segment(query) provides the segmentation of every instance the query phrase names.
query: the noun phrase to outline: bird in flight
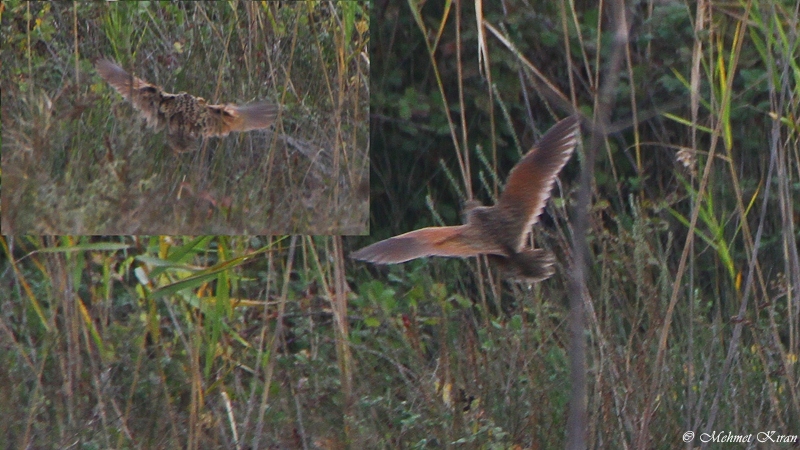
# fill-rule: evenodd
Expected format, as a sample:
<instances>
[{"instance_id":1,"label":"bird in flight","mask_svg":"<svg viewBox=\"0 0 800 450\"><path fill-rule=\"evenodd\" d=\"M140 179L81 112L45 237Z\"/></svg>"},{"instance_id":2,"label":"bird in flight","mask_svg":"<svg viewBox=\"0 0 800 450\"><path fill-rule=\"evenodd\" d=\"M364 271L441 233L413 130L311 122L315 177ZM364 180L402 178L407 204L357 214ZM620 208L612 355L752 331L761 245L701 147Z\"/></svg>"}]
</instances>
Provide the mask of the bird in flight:
<instances>
[{"instance_id":1,"label":"bird in flight","mask_svg":"<svg viewBox=\"0 0 800 450\"><path fill-rule=\"evenodd\" d=\"M95 65L99 75L143 115L149 126L158 130L163 127L167 127L167 141L170 147L177 152L184 152L196 149L196 140L202 136L225 136L234 131L242 132L269 127L274 122L279 110L277 106L267 102L261 102L240 106L231 104L217 105L208 104L205 99L182 92L175 94L165 92L159 87L129 74L118 65L107 59L99 59Z\"/></svg>"},{"instance_id":2,"label":"bird in flight","mask_svg":"<svg viewBox=\"0 0 800 450\"><path fill-rule=\"evenodd\" d=\"M458 226L430 227L413 231L372 244L351 254L352 258L378 264L393 264L429 256L456 257L469 257L485 254L511 278L526 282L536 282L549 278L553 273L554 256L545 250L528 247L528 236L543 210L557 176L570 157L577 143L579 127L579 116L571 116L555 124L527 154L521 159L511 171L505 188L496 205L488 207L468 204L465 209L466 223Z\"/></svg>"}]
</instances>

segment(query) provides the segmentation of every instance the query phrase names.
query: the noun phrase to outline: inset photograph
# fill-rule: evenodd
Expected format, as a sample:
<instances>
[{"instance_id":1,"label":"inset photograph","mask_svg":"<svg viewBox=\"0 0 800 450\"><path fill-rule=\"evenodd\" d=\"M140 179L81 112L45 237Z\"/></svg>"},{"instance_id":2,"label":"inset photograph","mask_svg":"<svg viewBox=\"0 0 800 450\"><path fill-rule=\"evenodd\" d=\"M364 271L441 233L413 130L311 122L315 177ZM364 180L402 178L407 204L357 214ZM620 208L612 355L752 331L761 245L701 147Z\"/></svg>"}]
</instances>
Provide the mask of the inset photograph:
<instances>
[{"instance_id":1,"label":"inset photograph","mask_svg":"<svg viewBox=\"0 0 800 450\"><path fill-rule=\"evenodd\" d=\"M14 15L4 26L2 81L2 234L80 235L156 234L288 234L355 235L368 233L369 205L369 15L367 2L241 2L225 2L29 4L30 16Z\"/></svg>"}]
</instances>

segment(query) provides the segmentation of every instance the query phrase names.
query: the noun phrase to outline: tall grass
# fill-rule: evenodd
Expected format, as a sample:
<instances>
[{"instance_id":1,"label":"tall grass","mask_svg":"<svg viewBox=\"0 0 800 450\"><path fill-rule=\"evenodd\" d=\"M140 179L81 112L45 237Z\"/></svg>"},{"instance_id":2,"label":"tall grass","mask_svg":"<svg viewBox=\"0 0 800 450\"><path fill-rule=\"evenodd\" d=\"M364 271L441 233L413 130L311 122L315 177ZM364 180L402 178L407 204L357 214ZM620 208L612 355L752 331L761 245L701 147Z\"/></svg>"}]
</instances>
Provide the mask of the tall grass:
<instances>
[{"instance_id":1,"label":"tall grass","mask_svg":"<svg viewBox=\"0 0 800 450\"><path fill-rule=\"evenodd\" d=\"M5 14L2 79L4 112L2 164L6 173L3 224L5 232L48 234L225 234L262 233L365 234L368 201L363 187L368 181L368 62L365 51L368 40L368 18L363 3L260 3L248 2L61 4L8 2ZM173 92L185 91L211 102L242 104L265 100L282 106L273 131L257 131L201 140L194 152L175 155L167 145L165 133L147 129L138 113L95 73L94 62L101 57L113 59L130 73Z\"/></svg>"}]
</instances>

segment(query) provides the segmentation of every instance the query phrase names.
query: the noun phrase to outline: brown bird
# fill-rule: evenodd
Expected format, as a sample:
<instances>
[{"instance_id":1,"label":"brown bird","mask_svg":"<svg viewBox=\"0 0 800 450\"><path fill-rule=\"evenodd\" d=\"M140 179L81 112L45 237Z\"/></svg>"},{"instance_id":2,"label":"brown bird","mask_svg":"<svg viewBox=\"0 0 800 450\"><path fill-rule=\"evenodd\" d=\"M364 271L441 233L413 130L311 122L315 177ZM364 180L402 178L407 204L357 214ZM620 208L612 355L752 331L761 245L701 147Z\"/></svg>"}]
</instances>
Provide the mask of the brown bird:
<instances>
[{"instance_id":1,"label":"brown bird","mask_svg":"<svg viewBox=\"0 0 800 450\"><path fill-rule=\"evenodd\" d=\"M529 282L538 282L553 275L554 256L545 250L529 248L527 244L532 225L536 223L543 210L557 175L570 157L576 145L579 128L579 116L571 116L555 124L511 171L505 189L496 205L490 207L469 205L465 208L466 224L457 226L432 227L416 230L375 243L351 254L352 258L379 264L399 263L426 256L467 257L485 254L511 278Z\"/></svg>"},{"instance_id":2,"label":"brown bird","mask_svg":"<svg viewBox=\"0 0 800 450\"><path fill-rule=\"evenodd\" d=\"M278 107L268 102L260 102L242 106L230 104L220 105L208 105L205 99L182 92L174 94L164 92L161 88L129 74L114 62L106 59L101 59L96 62L96 69L100 75L144 116L149 126L158 130L166 125L168 144L177 152L194 151L197 139L201 136L224 136L233 131L241 132L269 127L274 121L278 113Z\"/></svg>"}]
</instances>

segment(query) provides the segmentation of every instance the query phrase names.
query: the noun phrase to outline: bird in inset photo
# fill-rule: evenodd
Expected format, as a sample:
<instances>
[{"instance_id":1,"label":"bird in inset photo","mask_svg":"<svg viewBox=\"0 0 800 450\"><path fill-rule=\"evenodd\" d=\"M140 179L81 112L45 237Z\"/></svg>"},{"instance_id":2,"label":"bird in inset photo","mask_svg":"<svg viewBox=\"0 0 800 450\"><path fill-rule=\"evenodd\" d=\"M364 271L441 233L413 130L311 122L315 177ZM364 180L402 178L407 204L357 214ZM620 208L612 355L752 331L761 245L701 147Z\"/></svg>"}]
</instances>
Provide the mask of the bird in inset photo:
<instances>
[{"instance_id":1,"label":"bird in inset photo","mask_svg":"<svg viewBox=\"0 0 800 450\"><path fill-rule=\"evenodd\" d=\"M528 247L528 239L532 225L536 223L546 204L557 175L569 159L577 143L580 122L578 116L571 116L555 124L527 154L521 159L511 171L505 188L496 205L489 207L470 204L465 208L466 224L457 226L429 227L413 231L381 241L361 249L351 254L352 258L378 264L393 264L429 256L454 257L470 257L485 254L510 278L525 282L536 282L549 278L554 272L552 267L556 258L548 251Z\"/></svg>"},{"instance_id":2,"label":"bird in inset photo","mask_svg":"<svg viewBox=\"0 0 800 450\"><path fill-rule=\"evenodd\" d=\"M94 64L100 76L128 101L144 116L149 126L156 129L167 128L167 141L170 147L177 152L195 151L198 137L225 136L232 132L241 132L266 128L273 124L279 111L279 107L268 102L259 102L241 106L232 104L216 105L208 104L205 99L182 92L175 94L165 92L159 87L129 74L117 64L107 59L100 59Z\"/></svg>"}]
</instances>

